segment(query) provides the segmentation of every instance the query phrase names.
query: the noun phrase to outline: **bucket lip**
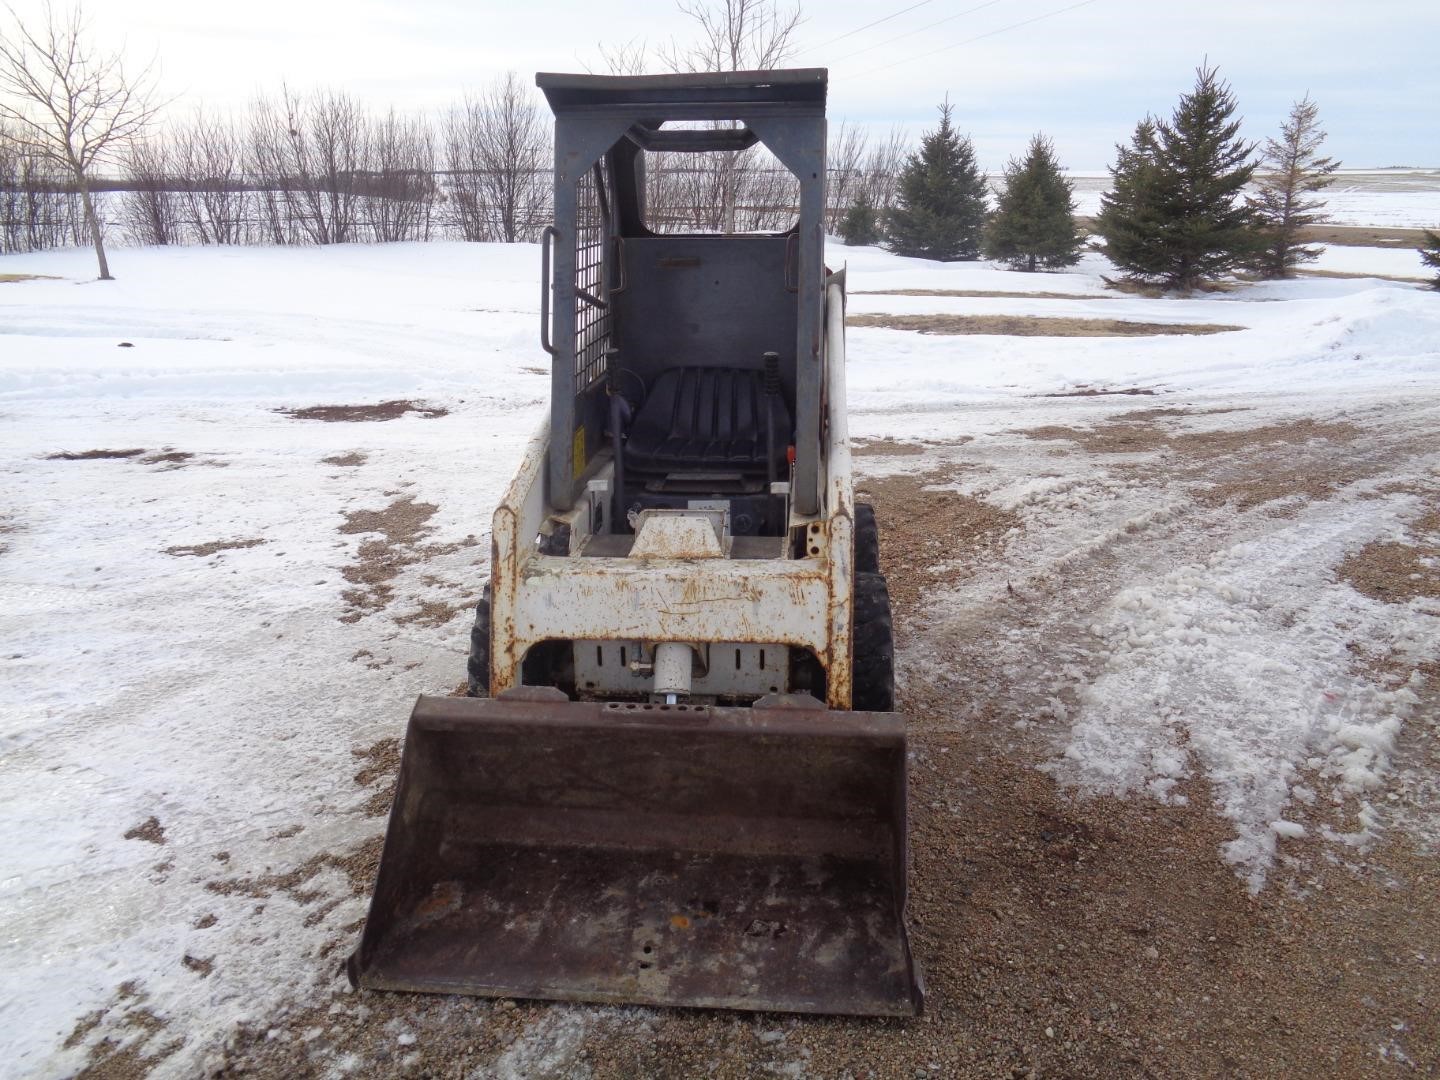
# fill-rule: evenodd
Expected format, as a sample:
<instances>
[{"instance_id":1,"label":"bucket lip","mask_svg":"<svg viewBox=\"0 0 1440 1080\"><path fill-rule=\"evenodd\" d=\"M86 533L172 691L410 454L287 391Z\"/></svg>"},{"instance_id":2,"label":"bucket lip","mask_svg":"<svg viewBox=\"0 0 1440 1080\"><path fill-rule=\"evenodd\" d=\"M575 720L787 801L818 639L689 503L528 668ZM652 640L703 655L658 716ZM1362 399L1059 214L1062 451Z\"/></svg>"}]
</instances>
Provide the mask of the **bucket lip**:
<instances>
[{"instance_id":1,"label":"bucket lip","mask_svg":"<svg viewBox=\"0 0 1440 1080\"><path fill-rule=\"evenodd\" d=\"M482 729L517 732L526 729L601 729L639 733L755 736L759 735L800 736L842 740L862 739L904 748L906 723L904 715L892 712L862 712L830 710L812 697L813 707L795 701L797 694L763 700L750 707L708 706L670 706L655 704L570 700L558 692L556 697L510 693L494 698L419 696L411 715L412 728L435 732Z\"/></svg>"},{"instance_id":2,"label":"bucket lip","mask_svg":"<svg viewBox=\"0 0 1440 1080\"><path fill-rule=\"evenodd\" d=\"M903 993L859 1000L839 995L823 999L760 1000L721 993L691 999L595 989L578 993L535 984L483 985L460 978L439 977L421 980L387 978L382 972L360 970L351 976L351 985L362 990L455 994L488 998L574 1002L618 1006L666 1007L791 1015L823 1015L861 1017L882 1017L907 1020L921 1016L924 1010L925 987L918 965L911 959L908 939L905 948L910 968ZM353 954L349 964L357 967Z\"/></svg>"}]
</instances>

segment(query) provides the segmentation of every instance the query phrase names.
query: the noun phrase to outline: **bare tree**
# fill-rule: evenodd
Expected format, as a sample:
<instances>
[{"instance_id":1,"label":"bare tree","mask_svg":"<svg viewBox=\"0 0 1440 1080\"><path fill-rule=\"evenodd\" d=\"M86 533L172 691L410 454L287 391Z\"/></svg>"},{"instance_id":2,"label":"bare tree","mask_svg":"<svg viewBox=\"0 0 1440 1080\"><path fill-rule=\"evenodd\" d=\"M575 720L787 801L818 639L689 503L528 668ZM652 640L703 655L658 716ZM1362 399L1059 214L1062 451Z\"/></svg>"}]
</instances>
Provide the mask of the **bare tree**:
<instances>
[{"instance_id":1,"label":"bare tree","mask_svg":"<svg viewBox=\"0 0 1440 1080\"><path fill-rule=\"evenodd\" d=\"M78 197L62 172L49 160L40 156L14 136L10 126L0 117L0 253L22 252L49 249L72 244L83 217Z\"/></svg>"},{"instance_id":2,"label":"bare tree","mask_svg":"<svg viewBox=\"0 0 1440 1080\"><path fill-rule=\"evenodd\" d=\"M677 8L695 22L698 35L688 43L670 42L658 49L659 59L671 72L739 71L772 69L784 63L795 51L794 36L803 18L798 2L794 8L781 8L776 0L679 0ZM712 191L712 204L718 211L718 224L710 227L726 232L736 232L741 190L757 169L776 167L773 156L754 147L741 151L721 151L693 157L686 165L716 173L714 183L699 185ZM737 122L723 121L716 126L733 128Z\"/></svg>"},{"instance_id":3,"label":"bare tree","mask_svg":"<svg viewBox=\"0 0 1440 1080\"><path fill-rule=\"evenodd\" d=\"M127 229L134 241L143 245L168 245L179 240L179 224L172 191L175 180L175 168L170 144L162 138L132 141L126 149L123 161L123 170L128 190L122 202L122 215Z\"/></svg>"},{"instance_id":4,"label":"bare tree","mask_svg":"<svg viewBox=\"0 0 1440 1080\"><path fill-rule=\"evenodd\" d=\"M499 240L510 243L534 238L544 211L550 159L550 129L525 83L512 71L494 81L479 97L467 97L459 108L452 109L445 119L445 159L450 175L451 197L460 234L469 241Z\"/></svg>"},{"instance_id":5,"label":"bare tree","mask_svg":"<svg viewBox=\"0 0 1440 1080\"><path fill-rule=\"evenodd\" d=\"M1321 249L1302 245L1301 230L1327 220L1324 200L1308 197L1330 185L1340 162L1318 154L1326 135L1318 122L1318 106L1307 95L1293 105L1287 121L1282 124L1280 139L1270 138L1266 142L1258 178L1259 196L1253 203L1259 217L1264 245L1259 257L1259 269L1266 278L1291 278L1298 263L1317 258Z\"/></svg>"},{"instance_id":6,"label":"bare tree","mask_svg":"<svg viewBox=\"0 0 1440 1080\"><path fill-rule=\"evenodd\" d=\"M178 130L175 137L175 168L182 181L186 221L201 244L237 244L246 242L250 235L246 215L246 199L242 142L233 122L208 115L198 109L189 122Z\"/></svg>"},{"instance_id":7,"label":"bare tree","mask_svg":"<svg viewBox=\"0 0 1440 1080\"><path fill-rule=\"evenodd\" d=\"M355 240L358 206L356 178L363 165L362 157L365 146L365 119L357 100L340 91L317 91L303 101L286 87L282 91L287 137L283 145L288 154L285 162L294 181L287 189L301 210L300 227L314 244L341 244Z\"/></svg>"},{"instance_id":8,"label":"bare tree","mask_svg":"<svg viewBox=\"0 0 1440 1080\"><path fill-rule=\"evenodd\" d=\"M300 238L296 225L296 217L291 211L293 178L288 174L286 149L290 130L284 117L271 99L262 96L255 99L249 109L244 151L244 173L254 188L254 203L264 235L270 243L280 245L299 242Z\"/></svg>"},{"instance_id":9,"label":"bare tree","mask_svg":"<svg viewBox=\"0 0 1440 1080\"><path fill-rule=\"evenodd\" d=\"M827 190L826 227L828 232L835 233L841 220L865 184L865 161L868 150L868 140L863 130L842 120L840 126L830 137L827 155Z\"/></svg>"},{"instance_id":10,"label":"bare tree","mask_svg":"<svg viewBox=\"0 0 1440 1080\"><path fill-rule=\"evenodd\" d=\"M483 97L484 124L482 130L481 157L484 167L483 182L487 192L487 200L497 220L501 237L507 244L531 237L535 228L537 207L542 204L550 154L550 132L525 83L512 71L493 82Z\"/></svg>"},{"instance_id":11,"label":"bare tree","mask_svg":"<svg viewBox=\"0 0 1440 1080\"><path fill-rule=\"evenodd\" d=\"M392 109L383 117L370 123L367 153L368 167L362 187L364 215L376 242L389 242L429 238L432 210L435 196L433 136L428 126L419 119L401 117Z\"/></svg>"},{"instance_id":12,"label":"bare tree","mask_svg":"<svg viewBox=\"0 0 1440 1080\"><path fill-rule=\"evenodd\" d=\"M763 70L778 67L795 52L794 35L803 19L799 3L792 9L782 9L775 0L679 0L676 7L698 25L697 37L684 45L673 40L658 50L661 61L673 72Z\"/></svg>"},{"instance_id":13,"label":"bare tree","mask_svg":"<svg viewBox=\"0 0 1440 1080\"><path fill-rule=\"evenodd\" d=\"M884 139L871 147L864 168L864 186L869 202L879 210L887 209L894 204L898 178L911 149L910 140L902 128L894 127Z\"/></svg>"},{"instance_id":14,"label":"bare tree","mask_svg":"<svg viewBox=\"0 0 1440 1080\"><path fill-rule=\"evenodd\" d=\"M90 190L91 171L98 161L146 130L159 107L154 98L152 70L149 66L134 75L126 74L120 54L99 51L88 39L88 30L80 6L59 14L46 5L43 27L33 30L22 23L12 8L8 10L13 27L0 36L0 96L0 115L13 123L22 141L66 171L78 190L97 257L100 280L111 280L103 242L103 231Z\"/></svg>"}]
</instances>

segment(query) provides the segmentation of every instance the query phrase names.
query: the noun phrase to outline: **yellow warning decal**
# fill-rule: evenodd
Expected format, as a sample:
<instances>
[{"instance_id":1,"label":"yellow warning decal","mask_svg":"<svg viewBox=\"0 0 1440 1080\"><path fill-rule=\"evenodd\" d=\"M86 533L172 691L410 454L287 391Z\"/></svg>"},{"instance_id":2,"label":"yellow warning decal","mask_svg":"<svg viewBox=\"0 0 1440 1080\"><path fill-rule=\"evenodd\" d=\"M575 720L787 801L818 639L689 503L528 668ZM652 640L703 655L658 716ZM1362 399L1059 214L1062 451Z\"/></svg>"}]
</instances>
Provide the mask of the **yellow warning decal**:
<instances>
[{"instance_id":1,"label":"yellow warning decal","mask_svg":"<svg viewBox=\"0 0 1440 1080\"><path fill-rule=\"evenodd\" d=\"M572 442L572 465L573 475L577 477L583 473L587 462L585 443L585 430L583 425L576 429Z\"/></svg>"}]
</instances>

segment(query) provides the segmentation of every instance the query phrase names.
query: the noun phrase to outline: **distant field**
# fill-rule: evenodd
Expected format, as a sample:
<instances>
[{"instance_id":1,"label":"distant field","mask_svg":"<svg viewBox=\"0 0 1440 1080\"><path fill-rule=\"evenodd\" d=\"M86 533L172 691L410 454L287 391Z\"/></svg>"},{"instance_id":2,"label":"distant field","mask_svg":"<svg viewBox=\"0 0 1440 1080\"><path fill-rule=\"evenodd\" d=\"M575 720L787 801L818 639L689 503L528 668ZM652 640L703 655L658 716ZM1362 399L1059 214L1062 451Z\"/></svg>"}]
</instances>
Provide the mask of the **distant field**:
<instances>
[{"instance_id":1,"label":"distant field","mask_svg":"<svg viewBox=\"0 0 1440 1080\"><path fill-rule=\"evenodd\" d=\"M1378 227L1337 224L1327 224L1309 228L1303 231L1304 242L1337 246L1403 248L1418 248L1423 241L1425 229L1419 228ZM1091 216L1082 216L1076 218L1082 228L1093 232L1095 226L1095 218Z\"/></svg>"},{"instance_id":2,"label":"distant field","mask_svg":"<svg viewBox=\"0 0 1440 1080\"><path fill-rule=\"evenodd\" d=\"M1414 169L1343 170L1336 174L1335 183L1324 193L1333 225L1412 231L1424 227L1440 227L1440 169L1418 168ZM1101 195L1111 184L1108 172L1071 174L1075 190L1078 215L1092 217L1099 212Z\"/></svg>"}]
</instances>

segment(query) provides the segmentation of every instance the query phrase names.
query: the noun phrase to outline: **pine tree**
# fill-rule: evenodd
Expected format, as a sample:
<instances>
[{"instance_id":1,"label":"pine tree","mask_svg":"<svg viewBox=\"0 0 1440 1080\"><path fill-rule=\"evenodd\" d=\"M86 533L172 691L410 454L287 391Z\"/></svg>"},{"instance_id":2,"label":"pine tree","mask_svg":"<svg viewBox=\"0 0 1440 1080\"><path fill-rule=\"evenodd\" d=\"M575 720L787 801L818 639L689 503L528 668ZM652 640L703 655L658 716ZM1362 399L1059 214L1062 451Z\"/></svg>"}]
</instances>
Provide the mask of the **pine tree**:
<instances>
[{"instance_id":1,"label":"pine tree","mask_svg":"<svg viewBox=\"0 0 1440 1080\"><path fill-rule=\"evenodd\" d=\"M1158 214L1159 177L1157 131L1154 119L1148 116L1137 124L1129 145L1116 145L1116 163L1111 167L1112 189L1101 196L1101 209L1096 221L1096 230L1106 240L1106 256L1118 267L1132 267L1146 262L1157 230Z\"/></svg>"},{"instance_id":2,"label":"pine tree","mask_svg":"<svg viewBox=\"0 0 1440 1080\"><path fill-rule=\"evenodd\" d=\"M1303 246L1299 233L1306 227L1326 221L1324 199L1306 198L1330 185L1339 162L1332 158L1318 156L1318 149L1327 136L1318 124L1318 106L1307 96L1293 105L1288 120L1282 125L1280 138L1267 139L1259 181L1260 194L1254 205L1260 222L1264 245L1257 261L1258 270L1266 278L1292 278L1297 264L1318 258L1321 248Z\"/></svg>"},{"instance_id":3,"label":"pine tree","mask_svg":"<svg viewBox=\"0 0 1440 1080\"><path fill-rule=\"evenodd\" d=\"M1423 262L1428 266L1440 271L1440 237L1440 232L1426 229L1424 233L1422 246L1418 249ZM1432 283L1432 287L1440 291L1440 272L1436 276Z\"/></svg>"},{"instance_id":4,"label":"pine tree","mask_svg":"<svg viewBox=\"0 0 1440 1080\"><path fill-rule=\"evenodd\" d=\"M957 135L951 123L952 108L947 102L940 107L941 121L938 128L924 137L920 151L910 156L898 179L896 203L884 216L888 249L898 254L944 261L977 260L986 211L986 187L969 138Z\"/></svg>"},{"instance_id":5,"label":"pine tree","mask_svg":"<svg viewBox=\"0 0 1440 1080\"><path fill-rule=\"evenodd\" d=\"M862 188L854 202L843 216L838 226L838 231L845 244L849 246L862 246L878 244L882 238L879 212L870 199L868 192Z\"/></svg>"},{"instance_id":6,"label":"pine tree","mask_svg":"<svg viewBox=\"0 0 1440 1080\"><path fill-rule=\"evenodd\" d=\"M1219 80L1215 68L1201 67L1193 90L1182 97L1170 121L1143 121L1130 148L1121 150L1111 171L1117 189L1102 200L1102 210L1097 223L1111 261L1136 280L1159 282L1168 288L1189 289L1253 261L1260 242L1253 211L1240 197L1255 170L1253 144L1239 138L1240 121L1232 118L1238 106L1228 86Z\"/></svg>"},{"instance_id":7,"label":"pine tree","mask_svg":"<svg viewBox=\"0 0 1440 1080\"><path fill-rule=\"evenodd\" d=\"M1033 272L1040 268L1053 269L1072 265L1078 262L1083 241L1076 228L1072 184L1062 175L1051 141L1037 133L1031 141L1024 161L1010 160L1005 169L1006 189L998 195L997 207L985 230L984 251L986 257L1006 263L1011 269Z\"/></svg>"}]
</instances>

